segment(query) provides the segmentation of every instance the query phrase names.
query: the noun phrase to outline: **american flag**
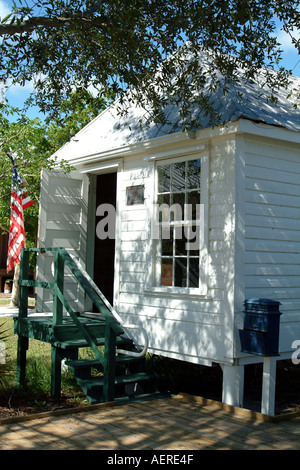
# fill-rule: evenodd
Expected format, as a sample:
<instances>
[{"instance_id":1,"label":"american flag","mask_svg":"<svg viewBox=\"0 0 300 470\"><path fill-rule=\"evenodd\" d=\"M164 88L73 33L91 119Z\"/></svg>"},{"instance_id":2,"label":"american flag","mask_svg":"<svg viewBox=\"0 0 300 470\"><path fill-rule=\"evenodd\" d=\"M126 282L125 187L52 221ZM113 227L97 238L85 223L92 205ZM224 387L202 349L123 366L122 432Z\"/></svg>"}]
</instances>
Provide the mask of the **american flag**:
<instances>
[{"instance_id":1,"label":"american flag","mask_svg":"<svg viewBox=\"0 0 300 470\"><path fill-rule=\"evenodd\" d=\"M25 248L25 235L23 214L23 210L31 206L34 202L28 195L28 191L24 188L24 184L15 164L13 157L10 156L13 165L12 172L11 195L11 203L10 226L8 246L7 267L7 272L13 270L16 265L20 263L20 257L22 248Z\"/></svg>"}]
</instances>

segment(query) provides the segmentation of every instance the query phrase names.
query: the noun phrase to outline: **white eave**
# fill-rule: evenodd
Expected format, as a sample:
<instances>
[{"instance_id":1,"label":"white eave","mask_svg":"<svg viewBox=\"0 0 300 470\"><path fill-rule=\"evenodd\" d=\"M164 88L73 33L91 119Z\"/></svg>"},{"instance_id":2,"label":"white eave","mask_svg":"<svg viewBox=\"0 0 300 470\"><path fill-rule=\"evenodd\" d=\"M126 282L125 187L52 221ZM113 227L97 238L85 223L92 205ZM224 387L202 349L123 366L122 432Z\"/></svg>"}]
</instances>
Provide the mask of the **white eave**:
<instances>
[{"instance_id":1,"label":"white eave","mask_svg":"<svg viewBox=\"0 0 300 470\"><path fill-rule=\"evenodd\" d=\"M249 134L261 137L277 140L287 141L291 143L300 144L300 132L298 132L260 122L256 122L248 119L240 119L236 121L221 126L208 128L194 132L181 132L151 139L139 142L101 151L91 154L83 154L77 157L69 158L68 162L77 169L87 171L92 168L94 164L108 160L125 158L130 155L139 155L148 160L163 158L168 154L170 147L179 149L177 151L186 153L202 151L208 144L210 139L231 134Z\"/></svg>"},{"instance_id":2,"label":"white eave","mask_svg":"<svg viewBox=\"0 0 300 470\"><path fill-rule=\"evenodd\" d=\"M68 160L71 165L75 166L88 165L98 161L113 158L119 158L137 154L146 154L153 151L158 148L190 141L195 139L195 132L181 132L179 133L173 134L146 140L142 142L139 142L101 151L88 155L82 155Z\"/></svg>"}]
</instances>

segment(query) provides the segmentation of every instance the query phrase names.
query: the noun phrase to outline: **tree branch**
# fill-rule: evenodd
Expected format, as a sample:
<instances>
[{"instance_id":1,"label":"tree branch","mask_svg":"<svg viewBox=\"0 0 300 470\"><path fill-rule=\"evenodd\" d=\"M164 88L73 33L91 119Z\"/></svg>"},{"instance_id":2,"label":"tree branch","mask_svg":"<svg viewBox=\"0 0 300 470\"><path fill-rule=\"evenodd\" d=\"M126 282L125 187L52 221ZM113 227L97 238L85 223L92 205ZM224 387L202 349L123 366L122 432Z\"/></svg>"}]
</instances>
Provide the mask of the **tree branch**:
<instances>
[{"instance_id":1,"label":"tree branch","mask_svg":"<svg viewBox=\"0 0 300 470\"><path fill-rule=\"evenodd\" d=\"M18 33L29 32L40 26L46 28L58 28L65 25L69 26L78 25L84 25L89 28L95 28L103 31L108 29L109 25L105 23L100 20L78 16L73 16L67 17L59 17L55 18L43 17L32 17L27 20L23 21L16 21L12 23L8 24L0 24L0 36L9 35L14 35Z\"/></svg>"}]
</instances>

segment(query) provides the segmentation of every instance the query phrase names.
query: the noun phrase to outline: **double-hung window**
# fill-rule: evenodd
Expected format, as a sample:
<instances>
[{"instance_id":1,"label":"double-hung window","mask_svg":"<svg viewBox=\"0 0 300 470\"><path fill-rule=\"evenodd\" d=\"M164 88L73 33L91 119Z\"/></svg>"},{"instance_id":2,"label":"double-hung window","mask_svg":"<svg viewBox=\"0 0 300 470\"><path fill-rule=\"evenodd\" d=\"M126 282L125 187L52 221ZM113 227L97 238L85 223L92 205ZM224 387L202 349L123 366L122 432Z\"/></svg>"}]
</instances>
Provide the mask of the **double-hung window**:
<instances>
[{"instance_id":1,"label":"double-hung window","mask_svg":"<svg viewBox=\"0 0 300 470\"><path fill-rule=\"evenodd\" d=\"M203 185L207 183L204 177L206 173L206 159L199 157L189 157L191 158L167 160L156 163L156 188L154 217L155 221L153 260L154 274L153 278L155 287L171 292L203 293L203 253L205 242L205 207L206 197L202 197L207 192Z\"/></svg>"}]
</instances>

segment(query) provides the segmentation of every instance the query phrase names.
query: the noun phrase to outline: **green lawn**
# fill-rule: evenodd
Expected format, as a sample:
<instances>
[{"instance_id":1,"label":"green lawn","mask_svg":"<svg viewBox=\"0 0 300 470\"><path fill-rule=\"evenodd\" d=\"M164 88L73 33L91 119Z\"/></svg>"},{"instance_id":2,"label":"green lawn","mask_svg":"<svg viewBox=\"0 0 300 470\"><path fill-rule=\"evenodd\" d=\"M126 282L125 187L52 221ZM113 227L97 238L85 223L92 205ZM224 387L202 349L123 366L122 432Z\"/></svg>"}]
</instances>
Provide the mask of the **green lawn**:
<instances>
[{"instance_id":1,"label":"green lawn","mask_svg":"<svg viewBox=\"0 0 300 470\"><path fill-rule=\"evenodd\" d=\"M0 300L0 307L7 306L11 305L10 304L10 297L1 297ZM33 298L29 298L29 300L28 305L32 307L35 305L35 299Z\"/></svg>"}]
</instances>

